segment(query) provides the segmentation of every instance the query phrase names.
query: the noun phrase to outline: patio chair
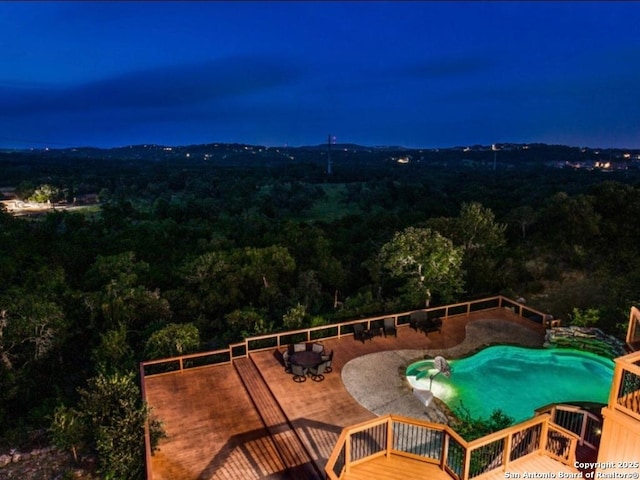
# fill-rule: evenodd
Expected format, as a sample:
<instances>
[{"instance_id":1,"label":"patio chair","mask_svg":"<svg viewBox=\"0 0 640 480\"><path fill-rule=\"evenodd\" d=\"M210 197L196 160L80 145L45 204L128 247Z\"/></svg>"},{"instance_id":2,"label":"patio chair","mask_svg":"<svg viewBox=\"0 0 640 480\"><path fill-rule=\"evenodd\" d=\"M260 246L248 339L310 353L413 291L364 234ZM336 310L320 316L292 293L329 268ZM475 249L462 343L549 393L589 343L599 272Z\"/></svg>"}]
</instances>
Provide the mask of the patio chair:
<instances>
[{"instance_id":1,"label":"patio chair","mask_svg":"<svg viewBox=\"0 0 640 480\"><path fill-rule=\"evenodd\" d=\"M312 351L317 353L321 353L324 351L324 347L322 344L318 343L313 343L312 346Z\"/></svg>"},{"instance_id":2,"label":"patio chair","mask_svg":"<svg viewBox=\"0 0 640 480\"><path fill-rule=\"evenodd\" d=\"M366 330L362 324L354 324L353 328L354 330L354 337L356 340L360 340L364 344L366 339L367 339L371 340L373 337L372 333L368 330Z\"/></svg>"},{"instance_id":3,"label":"patio chair","mask_svg":"<svg viewBox=\"0 0 640 480\"><path fill-rule=\"evenodd\" d=\"M384 323L383 330L385 338L388 334L392 334L397 337L397 327L396 329L394 318L390 317L384 319Z\"/></svg>"},{"instance_id":4,"label":"patio chair","mask_svg":"<svg viewBox=\"0 0 640 480\"><path fill-rule=\"evenodd\" d=\"M285 366L285 371L286 371L287 364L286 366L285 354L288 358L288 355L286 351L284 353L277 349L275 349L274 354L273 352L274 357L284 368Z\"/></svg>"},{"instance_id":5,"label":"patio chair","mask_svg":"<svg viewBox=\"0 0 640 480\"><path fill-rule=\"evenodd\" d=\"M290 354L288 350L285 350L282 356L283 361L285 369L285 372L290 373L291 371L291 364L289 360Z\"/></svg>"},{"instance_id":6,"label":"patio chair","mask_svg":"<svg viewBox=\"0 0 640 480\"><path fill-rule=\"evenodd\" d=\"M294 352L297 352L306 351L307 348L305 343L297 343L295 344L294 345Z\"/></svg>"},{"instance_id":7,"label":"patio chair","mask_svg":"<svg viewBox=\"0 0 640 480\"><path fill-rule=\"evenodd\" d=\"M332 365L331 367L333 356L333 350L327 355L323 355L322 354L321 359L325 364L326 362L326 367L325 372L329 374L332 370Z\"/></svg>"},{"instance_id":8,"label":"patio chair","mask_svg":"<svg viewBox=\"0 0 640 480\"><path fill-rule=\"evenodd\" d=\"M309 368L309 372L312 380L317 382L325 380L324 379L324 374L326 370L327 364L326 362L323 362L318 365L314 367Z\"/></svg>"},{"instance_id":9,"label":"patio chair","mask_svg":"<svg viewBox=\"0 0 640 480\"><path fill-rule=\"evenodd\" d=\"M293 380L298 383L300 383L305 382L307 378L306 379L307 370L303 367L299 365L293 364L291 364L291 371L293 375Z\"/></svg>"}]
</instances>

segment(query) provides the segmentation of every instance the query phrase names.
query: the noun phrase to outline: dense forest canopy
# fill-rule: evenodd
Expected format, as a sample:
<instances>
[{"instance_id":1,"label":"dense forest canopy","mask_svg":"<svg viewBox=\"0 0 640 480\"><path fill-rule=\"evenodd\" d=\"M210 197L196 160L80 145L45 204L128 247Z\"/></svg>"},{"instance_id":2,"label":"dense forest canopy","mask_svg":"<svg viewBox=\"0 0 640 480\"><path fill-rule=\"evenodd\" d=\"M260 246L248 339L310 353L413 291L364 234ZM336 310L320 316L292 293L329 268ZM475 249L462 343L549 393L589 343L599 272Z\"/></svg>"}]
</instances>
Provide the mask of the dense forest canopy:
<instances>
[{"instance_id":1,"label":"dense forest canopy","mask_svg":"<svg viewBox=\"0 0 640 480\"><path fill-rule=\"evenodd\" d=\"M332 174L327 174L327 152L324 147L280 148L222 144L184 147L143 146L109 150L83 149L0 153L2 191L14 191L17 201L52 202L44 215L20 217L0 208L0 382L0 434L8 441L27 428L47 426L52 418L73 418L85 404L85 423L95 429L96 414L87 414L101 392L124 391L131 396L131 374L142 360L225 346L245 336L424 306L497 294L525 297L531 305L568 321L580 311L590 311L596 325L610 333L621 335L630 306L640 304L640 238L634 222L640 217L640 173L636 155L547 145L513 146L495 151L490 148L427 150L334 146L331 152ZM76 210L64 210L91 194L99 203ZM617 167L598 168L600 159L617 162Z\"/></svg>"}]
</instances>

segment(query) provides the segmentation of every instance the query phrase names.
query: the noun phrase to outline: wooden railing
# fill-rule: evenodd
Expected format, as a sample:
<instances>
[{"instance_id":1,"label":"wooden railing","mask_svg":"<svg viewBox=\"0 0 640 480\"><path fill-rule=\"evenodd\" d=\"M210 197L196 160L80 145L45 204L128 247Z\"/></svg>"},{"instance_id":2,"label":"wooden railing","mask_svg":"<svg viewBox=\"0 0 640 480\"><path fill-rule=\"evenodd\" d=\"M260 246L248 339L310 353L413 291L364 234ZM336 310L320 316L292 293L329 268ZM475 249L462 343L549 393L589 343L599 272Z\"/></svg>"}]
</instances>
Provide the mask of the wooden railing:
<instances>
[{"instance_id":1,"label":"wooden railing","mask_svg":"<svg viewBox=\"0 0 640 480\"><path fill-rule=\"evenodd\" d=\"M579 440L579 445L585 445L593 449L598 449L602 427L602 418L578 406L562 404L552 404L535 410L536 415L548 413L551 417L552 422L577 435Z\"/></svg>"},{"instance_id":2,"label":"wooden railing","mask_svg":"<svg viewBox=\"0 0 640 480\"><path fill-rule=\"evenodd\" d=\"M630 314L628 329L626 339L626 343L628 347L632 350L637 350L640 345L640 310L635 307L631 307Z\"/></svg>"},{"instance_id":3,"label":"wooden railing","mask_svg":"<svg viewBox=\"0 0 640 480\"><path fill-rule=\"evenodd\" d=\"M243 341L229 346L228 348L156 360L142 362L141 371L144 376L148 376L169 373L182 372L186 369L196 368L210 365L231 363L234 359L245 357L251 352L283 347L292 343L307 342L323 339L339 338L353 335L353 324L363 324L367 329L382 328L385 318L393 318L396 327L408 326L411 313L421 311L426 312L430 318L438 317L445 321L448 316L465 315L475 312L500 308L507 308L519 316L539 324L543 323L548 315L502 296L496 296L487 298L443 306L384 315L309 328L275 333L247 338Z\"/></svg>"},{"instance_id":4,"label":"wooden railing","mask_svg":"<svg viewBox=\"0 0 640 480\"><path fill-rule=\"evenodd\" d=\"M542 453L567 465L574 465L578 438L575 434L553 423L549 414L543 414L521 423L470 442L465 441L448 425L430 423L391 414L376 419L343 429L335 447L326 464L325 471L328 480L340 480L353 466L380 456L396 455L435 465L457 480L468 480L498 469L505 471L510 463L536 453Z\"/></svg>"},{"instance_id":5,"label":"wooden railing","mask_svg":"<svg viewBox=\"0 0 640 480\"><path fill-rule=\"evenodd\" d=\"M615 368L609 400L609 408L617 410L629 415L637 420L640 420L640 352L635 352L628 355L615 359Z\"/></svg>"}]
</instances>

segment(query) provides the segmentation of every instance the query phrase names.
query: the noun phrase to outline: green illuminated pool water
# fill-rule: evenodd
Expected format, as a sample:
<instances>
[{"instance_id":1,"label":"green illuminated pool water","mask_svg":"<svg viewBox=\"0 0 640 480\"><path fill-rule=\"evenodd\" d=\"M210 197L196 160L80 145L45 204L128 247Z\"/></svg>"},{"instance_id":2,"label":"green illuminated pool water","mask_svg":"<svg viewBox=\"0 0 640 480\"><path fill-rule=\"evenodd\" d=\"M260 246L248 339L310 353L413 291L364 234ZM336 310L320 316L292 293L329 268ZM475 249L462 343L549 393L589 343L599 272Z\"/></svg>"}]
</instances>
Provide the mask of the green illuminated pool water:
<instances>
[{"instance_id":1,"label":"green illuminated pool water","mask_svg":"<svg viewBox=\"0 0 640 480\"><path fill-rule=\"evenodd\" d=\"M476 418L487 418L496 409L500 409L518 422L532 417L535 409L551 403L574 402L590 402L607 403L614 367L612 360L589 353L570 349L533 349L510 346L493 346L485 349L467 358L449 361L452 373L449 379L440 374L433 379L432 393L453 409L462 405ZM414 388L429 389L429 376L435 373L432 360L424 360L411 364L406 371L407 380Z\"/></svg>"}]
</instances>

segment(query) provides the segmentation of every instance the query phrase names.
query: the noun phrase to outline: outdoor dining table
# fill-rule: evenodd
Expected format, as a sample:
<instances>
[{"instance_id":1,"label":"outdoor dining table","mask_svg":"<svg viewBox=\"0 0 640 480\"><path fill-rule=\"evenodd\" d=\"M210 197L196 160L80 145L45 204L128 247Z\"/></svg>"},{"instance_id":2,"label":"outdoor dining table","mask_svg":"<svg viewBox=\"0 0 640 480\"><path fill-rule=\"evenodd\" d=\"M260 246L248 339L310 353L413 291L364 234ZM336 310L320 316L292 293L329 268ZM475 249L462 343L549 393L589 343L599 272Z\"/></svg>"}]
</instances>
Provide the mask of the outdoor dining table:
<instances>
[{"instance_id":1,"label":"outdoor dining table","mask_svg":"<svg viewBox=\"0 0 640 480\"><path fill-rule=\"evenodd\" d=\"M315 367L321 363L322 363L322 354L318 352L310 351L301 351L293 353L289 358L289 361L294 364L307 368Z\"/></svg>"}]
</instances>

